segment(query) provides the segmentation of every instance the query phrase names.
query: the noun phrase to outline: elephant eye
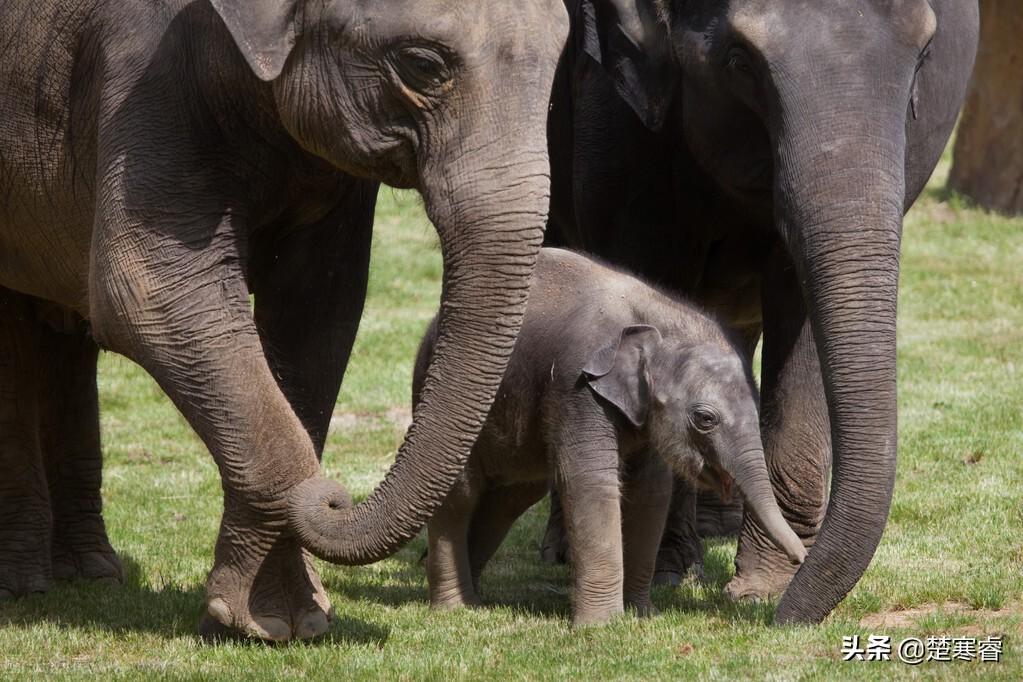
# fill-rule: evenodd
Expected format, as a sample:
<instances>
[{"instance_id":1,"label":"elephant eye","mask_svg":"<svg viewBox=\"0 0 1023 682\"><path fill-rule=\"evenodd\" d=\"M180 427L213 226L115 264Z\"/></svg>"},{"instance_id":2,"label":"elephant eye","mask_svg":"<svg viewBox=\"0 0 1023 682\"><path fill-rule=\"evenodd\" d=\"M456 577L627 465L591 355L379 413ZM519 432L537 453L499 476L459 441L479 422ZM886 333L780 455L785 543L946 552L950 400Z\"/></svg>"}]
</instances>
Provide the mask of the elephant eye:
<instances>
[{"instance_id":1,"label":"elephant eye","mask_svg":"<svg viewBox=\"0 0 1023 682\"><path fill-rule=\"evenodd\" d=\"M752 71L751 61L749 55L745 49L736 46L729 49L726 59L726 66L733 71L743 75L749 75Z\"/></svg>"},{"instance_id":2,"label":"elephant eye","mask_svg":"<svg viewBox=\"0 0 1023 682\"><path fill-rule=\"evenodd\" d=\"M446 85L451 79L451 70L448 63L443 56L433 49L420 46L409 46L402 49L397 53L396 66L399 75L406 85L416 91L429 93Z\"/></svg>"},{"instance_id":3,"label":"elephant eye","mask_svg":"<svg viewBox=\"0 0 1023 682\"><path fill-rule=\"evenodd\" d=\"M708 433L718 426L719 422L719 417L711 408L704 406L696 406L691 410L690 419L694 427L699 431L703 433Z\"/></svg>"}]
</instances>

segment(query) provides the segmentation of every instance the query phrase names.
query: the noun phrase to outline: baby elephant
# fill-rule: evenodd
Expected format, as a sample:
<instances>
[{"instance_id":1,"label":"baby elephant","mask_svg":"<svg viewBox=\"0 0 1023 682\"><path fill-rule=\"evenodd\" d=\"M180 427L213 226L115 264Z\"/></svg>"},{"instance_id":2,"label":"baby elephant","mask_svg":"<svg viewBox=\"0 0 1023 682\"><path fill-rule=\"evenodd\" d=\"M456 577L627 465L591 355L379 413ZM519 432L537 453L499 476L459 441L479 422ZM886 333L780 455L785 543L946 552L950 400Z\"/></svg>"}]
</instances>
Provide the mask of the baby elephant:
<instances>
[{"instance_id":1,"label":"baby elephant","mask_svg":"<svg viewBox=\"0 0 1023 682\"><path fill-rule=\"evenodd\" d=\"M780 514L768 477L760 434L755 382L738 346L714 319L697 309L619 271L578 254L560 249L544 249L540 256L521 333L496 400L458 485L429 523L428 573L431 604L442 609L479 603L479 575L517 518L545 495L551 477L562 497L568 538L573 551L573 623L579 625L605 622L628 606L645 615L656 612L650 600L650 585L672 488L672 472L727 497L734 480L772 539L797 563L805 558L805 547ZM436 319L420 346L413 387L413 402L418 402L437 337Z\"/></svg>"}]
</instances>

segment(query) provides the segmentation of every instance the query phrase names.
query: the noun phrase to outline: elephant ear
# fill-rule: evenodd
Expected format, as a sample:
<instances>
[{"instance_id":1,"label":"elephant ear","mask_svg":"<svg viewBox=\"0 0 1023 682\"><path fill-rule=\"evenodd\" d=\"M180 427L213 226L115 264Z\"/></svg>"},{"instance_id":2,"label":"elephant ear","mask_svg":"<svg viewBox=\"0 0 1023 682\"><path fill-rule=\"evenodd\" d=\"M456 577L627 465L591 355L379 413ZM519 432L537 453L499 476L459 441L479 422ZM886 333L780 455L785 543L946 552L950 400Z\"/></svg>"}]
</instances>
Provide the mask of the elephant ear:
<instances>
[{"instance_id":1,"label":"elephant ear","mask_svg":"<svg viewBox=\"0 0 1023 682\"><path fill-rule=\"evenodd\" d=\"M672 62L668 28L659 17L659 13L652 0L580 0L578 24L581 28L581 47L584 52L602 66L614 81L616 91L650 130L657 132L663 125L677 82Z\"/></svg>"},{"instance_id":2,"label":"elephant ear","mask_svg":"<svg viewBox=\"0 0 1023 682\"><path fill-rule=\"evenodd\" d=\"M222 19L253 72L263 81L271 81L279 76L296 41L297 33L297 12L301 0L209 0Z\"/></svg>"},{"instance_id":3,"label":"elephant ear","mask_svg":"<svg viewBox=\"0 0 1023 682\"><path fill-rule=\"evenodd\" d=\"M592 390L612 405L636 428L644 426L648 414L652 389L647 365L648 359L662 339L661 333L654 327L647 325L635 325L624 328L618 339L597 351L583 368L583 374Z\"/></svg>"}]
</instances>

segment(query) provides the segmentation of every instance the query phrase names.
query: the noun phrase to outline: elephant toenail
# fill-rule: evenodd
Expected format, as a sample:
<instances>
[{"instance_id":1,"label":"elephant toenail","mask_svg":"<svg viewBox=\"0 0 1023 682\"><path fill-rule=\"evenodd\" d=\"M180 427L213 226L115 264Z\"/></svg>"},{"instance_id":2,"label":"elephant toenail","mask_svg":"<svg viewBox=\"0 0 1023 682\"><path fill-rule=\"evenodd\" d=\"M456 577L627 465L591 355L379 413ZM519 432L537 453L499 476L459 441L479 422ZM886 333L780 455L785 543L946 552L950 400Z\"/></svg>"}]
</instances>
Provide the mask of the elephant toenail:
<instances>
[{"instance_id":1,"label":"elephant toenail","mask_svg":"<svg viewBox=\"0 0 1023 682\"><path fill-rule=\"evenodd\" d=\"M291 629L288 623L279 618L270 616L260 616L254 618L246 627L246 631L250 636L267 641L283 642L288 641L291 637Z\"/></svg>"},{"instance_id":2,"label":"elephant toenail","mask_svg":"<svg viewBox=\"0 0 1023 682\"><path fill-rule=\"evenodd\" d=\"M231 627L233 618L230 608L224 599L218 597L210 600L207 606L207 611L211 617L223 624Z\"/></svg>"},{"instance_id":3,"label":"elephant toenail","mask_svg":"<svg viewBox=\"0 0 1023 682\"><path fill-rule=\"evenodd\" d=\"M296 629L295 636L300 639L310 639L318 637L326 632L329 627L329 617L320 610L309 612L300 620Z\"/></svg>"}]
</instances>

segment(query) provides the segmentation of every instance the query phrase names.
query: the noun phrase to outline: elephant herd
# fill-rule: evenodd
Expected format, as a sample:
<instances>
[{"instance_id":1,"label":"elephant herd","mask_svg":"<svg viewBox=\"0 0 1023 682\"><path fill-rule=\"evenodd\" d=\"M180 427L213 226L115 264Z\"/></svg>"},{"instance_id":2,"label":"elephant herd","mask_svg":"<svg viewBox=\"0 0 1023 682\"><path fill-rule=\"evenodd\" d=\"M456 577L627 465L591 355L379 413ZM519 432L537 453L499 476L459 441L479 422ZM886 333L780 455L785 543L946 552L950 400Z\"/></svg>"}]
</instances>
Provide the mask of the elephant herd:
<instances>
[{"instance_id":1,"label":"elephant herd","mask_svg":"<svg viewBox=\"0 0 1023 682\"><path fill-rule=\"evenodd\" d=\"M466 480L466 466L513 356L543 243L588 252L714 314L736 341L730 348L746 367L762 339L760 451L783 520L751 510L743 516L732 596L783 594L775 615L779 623L819 623L864 574L884 530L892 495L897 443L895 326L902 219L930 177L955 124L977 49L978 9L976 0L545 0L450 2L421 0L0 0L0 339L0 599L45 590L62 577L121 579L123 570L103 528L96 364L100 348L128 357L154 377L208 448L221 474L225 504L200 629L272 640L315 637L327 630L333 612L310 556L348 565L378 562L414 538ZM419 369L415 415L393 467L369 498L354 507L344 488L322 476L318 462L364 306L374 210L379 183L418 190L441 241L444 289L427 362ZM642 328L627 343L654 343Z\"/></svg>"}]
</instances>

